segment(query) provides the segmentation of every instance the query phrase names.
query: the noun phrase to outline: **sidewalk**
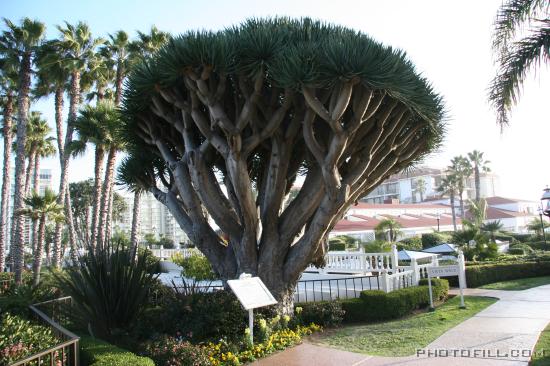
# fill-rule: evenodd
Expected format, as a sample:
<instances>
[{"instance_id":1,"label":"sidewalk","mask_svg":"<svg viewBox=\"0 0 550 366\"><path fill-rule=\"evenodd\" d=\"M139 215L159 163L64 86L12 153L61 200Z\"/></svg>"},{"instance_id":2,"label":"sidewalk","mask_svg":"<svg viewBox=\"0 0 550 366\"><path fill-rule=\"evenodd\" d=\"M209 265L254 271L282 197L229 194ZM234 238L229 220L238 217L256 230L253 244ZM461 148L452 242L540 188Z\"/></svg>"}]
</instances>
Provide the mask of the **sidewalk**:
<instances>
[{"instance_id":1,"label":"sidewalk","mask_svg":"<svg viewBox=\"0 0 550 366\"><path fill-rule=\"evenodd\" d=\"M314 345L307 342L251 364L255 366L348 366L371 365L376 366L407 365L442 365L446 366L463 365L511 366L528 364L530 353L536 343L540 333L550 321L550 284L522 291L506 291L475 289L466 289L465 295L496 297L500 300L466 321L451 329L438 338L424 349L424 355L404 357L387 357L371 356Z\"/></svg>"}]
</instances>

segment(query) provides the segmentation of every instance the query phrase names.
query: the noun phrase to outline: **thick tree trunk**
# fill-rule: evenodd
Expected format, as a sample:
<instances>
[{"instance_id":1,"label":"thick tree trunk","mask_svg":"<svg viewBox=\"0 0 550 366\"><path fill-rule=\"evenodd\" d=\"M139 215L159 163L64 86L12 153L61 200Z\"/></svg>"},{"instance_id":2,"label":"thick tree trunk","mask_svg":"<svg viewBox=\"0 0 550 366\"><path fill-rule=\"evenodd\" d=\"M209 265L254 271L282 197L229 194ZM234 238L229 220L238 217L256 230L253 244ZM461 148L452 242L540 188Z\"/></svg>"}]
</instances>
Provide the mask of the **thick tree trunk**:
<instances>
[{"instance_id":1,"label":"thick tree trunk","mask_svg":"<svg viewBox=\"0 0 550 366\"><path fill-rule=\"evenodd\" d=\"M91 247L94 251L96 245L98 236L100 208L101 203L102 191L102 179L105 153L103 149L96 147L95 154L94 184L94 194L92 207L91 242Z\"/></svg>"},{"instance_id":2,"label":"thick tree trunk","mask_svg":"<svg viewBox=\"0 0 550 366\"><path fill-rule=\"evenodd\" d=\"M13 104L13 96L11 90L8 90L6 98L6 102L3 114L4 119L3 130L4 145L3 146L4 155L3 160L3 172L0 215L0 272L3 272L5 267L5 253L7 245L7 235L8 211L11 186L11 155L13 136L12 130Z\"/></svg>"},{"instance_id":3,"label":"thick tree trunk","mask_svg":"<svg viewBox=\"0 0 550 366\"><path fill-rule=\"evenodd\" d=\"M104 247L106 240L106 235L108 222L107 221L108 217L109 203L110 198L113 184L115 161L116 163L116 148L111 147L108 154L106 170L105 171L105 178L103 184L102 194L100 208L100 215L98 227L98 234L97 245L98 249Z\"/></svg>"},{"instance_id":4,"label":"thick tree trunk","mask_svg":"<svg viewBox=\"0 0 550 366\"><path fill-rule=\"evenodd\" d=\"M23 206L25 162L25 154L26 132L28 121L29 104L30 102L29 97L31 81L31 52L26 52L22 58L20 68L20 79L18 101L17 141L17 147L15 167L14 214L24 207ZM14 259L15 275L15 282L20 285L22 281L22 273L24 265L24 219L23 215L14 215L12 229L15 233L14 240L11 245L11 251Z\"/></svg>"},{"instance_id":5,"label":"thick tree trunk","mask_svg":"<svg viewBox=\"0 0 550 366\"><path fill-rule=\"evenodd\" d=\"M68 176L70 156L67 153L67 147L72 141L74 129L71 122L76 120L78 108L80 104L80 71L73 71L71 77L70 100L68 124L63 146L63 154L60 153L61 172L58 196L58 204L66 204L64 208L67 222L70 229L72 226L72 236L75 237L74 232L74 225L72 222L72 210L70 206L70 197L67 201L68 191ZM52 264L55 268L59 268L61 259L61 243L62 239L63 223L56 223L53 247L53 255ZM77 244L71 243L71 247Z\"/></svg>"},{"instance_id":6,"label":"thick tree trunk","mask_svg":"<svg viewBox=\"0 0 550 366\"><path fill-rule=\"evenodd\" d=\"M44 244L46 218L43 214L39 221L38 237L36 242L36 246L34 254L33 271L34 272L33 277L33 286L38 286L40 279L40 273L42 265L42 260Z\"/></svg>"},{"instance_id":7,"label":"thick tree trunk","mask_svg":"<svg viewBox=\"0 0 550 366\"><path fill-rule=\"evenodd\" d=\"M140 214L140 204L141 194L139 191L134 193L133 208L131 235L130 239L131 243L132 253L134 253L134 257L137 253L138 247L138 238Z\"/></svg>"}]
</instances>

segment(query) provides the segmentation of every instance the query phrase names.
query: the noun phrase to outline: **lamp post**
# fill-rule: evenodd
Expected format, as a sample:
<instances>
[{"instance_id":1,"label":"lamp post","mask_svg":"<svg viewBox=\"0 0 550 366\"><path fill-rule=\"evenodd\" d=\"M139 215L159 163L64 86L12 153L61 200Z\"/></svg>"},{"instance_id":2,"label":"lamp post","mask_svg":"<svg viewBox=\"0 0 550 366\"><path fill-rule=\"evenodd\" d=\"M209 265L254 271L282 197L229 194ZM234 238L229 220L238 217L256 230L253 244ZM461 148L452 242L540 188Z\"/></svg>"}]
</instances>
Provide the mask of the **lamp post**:
<instances>
[{"instance_id":1,"label":"lamp post","mask_svg":"<svg viewBox=\"0 0 550 366\"><path fill-rule=\"evenodd\" d=\"M437 222L437 230L439 233L440 229L440 220L441 216L439 212L438 212L436 216Z\"/></svg>"},{"instance_id":2,"label":"lamp post","mask_svg":"<svg viewBox=\"0 0 550 366\"><path fill-rule=\"evenodd\" d=\"M544 190L543 196L541 198L541 207L539 208L539 212L541 223L541 228L543 235L543 239L546 246L546 238L544 224L542 216L543 214L546 216L550 217L550 188L546 187Z\"/></svg>"}]
</instances>

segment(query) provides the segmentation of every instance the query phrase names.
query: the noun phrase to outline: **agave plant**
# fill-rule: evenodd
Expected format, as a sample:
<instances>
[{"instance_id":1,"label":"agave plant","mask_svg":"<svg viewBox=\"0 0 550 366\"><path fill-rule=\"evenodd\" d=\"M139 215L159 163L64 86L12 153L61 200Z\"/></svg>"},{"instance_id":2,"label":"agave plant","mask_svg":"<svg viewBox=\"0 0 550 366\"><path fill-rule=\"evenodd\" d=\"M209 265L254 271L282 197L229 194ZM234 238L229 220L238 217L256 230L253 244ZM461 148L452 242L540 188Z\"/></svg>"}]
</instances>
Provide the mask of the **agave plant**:
<instances>
[{"instance_id":1,"label":"agave plant","mask_svg":"<svg viewBox=\"0 0 550 366\"><path fill-rule=\"evenodd\" d=\"M72 297L75 305L74 314L76 324L85 327L93 335L109 340L114 335L131 327L141 312L150 288L156 282L156 277L149 268L147 262L149 253L143 252L138 254L137 259L133 260L131 253L116 243L111 243L106 247L95 251L88 247L88 253L80 259L80 265L66 269L66 276L56 276L61 288Z\"/></svg>"}]
</instances>

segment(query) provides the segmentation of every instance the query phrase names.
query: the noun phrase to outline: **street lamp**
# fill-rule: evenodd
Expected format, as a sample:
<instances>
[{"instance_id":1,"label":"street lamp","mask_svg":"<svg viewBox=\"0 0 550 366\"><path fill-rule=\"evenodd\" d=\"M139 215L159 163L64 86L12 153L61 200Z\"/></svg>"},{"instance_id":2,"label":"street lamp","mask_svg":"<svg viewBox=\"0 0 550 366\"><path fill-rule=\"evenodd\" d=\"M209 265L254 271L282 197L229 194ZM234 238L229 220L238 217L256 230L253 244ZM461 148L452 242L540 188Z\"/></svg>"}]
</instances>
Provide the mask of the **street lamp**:
<instances>
[{"instance_id":1,"label":"street lamp","mask_svg":"<svg viewBox=\"0 0 550 366\"><path fill-rule=\"evenodd\" d=\"M440 229L440 220L441 216L439 212L438 212L436 216L437 222L437 230L439 233Z\"/></svg>"},{"instance_id":2,"label":"street lamp","mask_svg":"<svg viewBox=\"0 0 550 366\"><path fill-rule=\"evenodd\" d=\"M550 188L546 187L544 190L543 196L541 198L541 206L539 209L539 214L541 222L541 227L543 235L543 237L545 245L546 245L546 238L545 233L544 224L542 216L543 214L546 216L550 217Z\"/></svg>"}]
</instances>

